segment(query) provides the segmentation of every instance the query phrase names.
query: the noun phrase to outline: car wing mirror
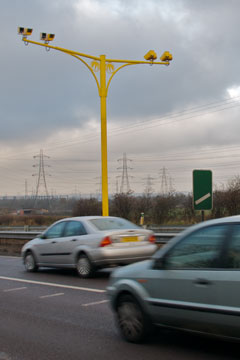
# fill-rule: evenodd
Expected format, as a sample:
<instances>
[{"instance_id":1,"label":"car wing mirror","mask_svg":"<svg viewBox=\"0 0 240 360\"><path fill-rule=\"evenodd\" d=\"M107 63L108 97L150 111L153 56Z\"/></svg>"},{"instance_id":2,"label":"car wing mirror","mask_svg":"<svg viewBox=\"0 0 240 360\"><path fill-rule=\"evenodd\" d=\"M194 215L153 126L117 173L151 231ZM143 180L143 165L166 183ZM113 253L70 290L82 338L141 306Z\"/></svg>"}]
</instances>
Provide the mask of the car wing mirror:
<instances>
[{"instance_id":1,"label":"car wing mirror","mask_svg":"<svg viewBox=\"0 0 240 360\"><path fill-rule=\"evenodd\" d=\"M166 267L166 261L165 257L158 257L160 258L155 258L154 261L153 265L153 269L165 269Z\"/></svg>"},{"instance_id":2,"label":"car wing mirror","mask_svg":"<svg viewBox=\"0 0 240 360\"><path fill-rule=\"evenodd\" d=\"M47 236L44 234L42 234L38 237L41 239L47 239Z\"/></svg>"}]
</instances>

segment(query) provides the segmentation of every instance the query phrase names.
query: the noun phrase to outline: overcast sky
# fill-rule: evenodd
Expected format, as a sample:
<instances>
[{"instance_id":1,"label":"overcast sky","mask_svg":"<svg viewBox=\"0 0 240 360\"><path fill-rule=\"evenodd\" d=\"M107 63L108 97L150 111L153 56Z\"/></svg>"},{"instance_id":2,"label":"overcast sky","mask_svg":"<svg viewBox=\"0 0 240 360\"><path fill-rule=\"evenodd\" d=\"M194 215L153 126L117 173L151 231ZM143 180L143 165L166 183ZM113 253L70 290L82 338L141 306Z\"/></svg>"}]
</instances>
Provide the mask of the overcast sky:
<instances>
[{"instance_id":1,"label":"overcast sky","mask_svg":"<svg viewBox=\"0 0 240 360\"><path fill-rule=\"evenodd\" d=\"M119 71L112 80L107 99L109 191L114 194L121 184L123 154L126 153L130 186L135 193L140 193L150 186L156 193L163 190L165 180L177 191L192 191L192 169L212 169L214 185L221 186L240 173L240 68L239 64L240 50L239 26L240 0L212 0L208 1L174 0L1 0L0 18L2 29L0 67L0 108L1 120L0 143L0 195L30 195L36 191L39 157L33 158L42 151L50 158L45 158L45 168L48 191L52 194L94 194L99 191L101 179L100 102L95 80L85 65L70 56L54 50L48 52L42 47L35 45L25 46L17 32L17 26L33 28L31 40L39 41L40 32L55 33L53 45L97 56L105 54L108 58L142 60L148 50L154 49L159 57L166 49L172 53L173 59L170 66L146 65L129 66ZM44 194L43 184L39 190Z\"/></svg>"}]
</instances>

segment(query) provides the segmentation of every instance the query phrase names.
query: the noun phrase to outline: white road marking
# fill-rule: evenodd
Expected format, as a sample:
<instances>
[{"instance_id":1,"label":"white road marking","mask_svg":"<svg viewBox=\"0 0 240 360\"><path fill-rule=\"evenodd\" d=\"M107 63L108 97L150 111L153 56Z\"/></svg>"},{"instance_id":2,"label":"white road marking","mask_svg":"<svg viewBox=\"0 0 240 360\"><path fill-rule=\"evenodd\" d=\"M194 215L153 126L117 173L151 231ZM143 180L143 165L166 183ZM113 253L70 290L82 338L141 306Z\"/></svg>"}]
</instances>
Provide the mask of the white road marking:
<instances>
[{"instance_id":1,"label":"white road marking","mask_svg":"<svg viewBox=\"0 0 240 360\"><path fill-rule=\"evenodd\" d=\"M195 202L196 205L200 204L202 202L212 196L210 195L212 194L208 193L207 194L203 196L197 200Z\"/></svg>"},{"instance_id":2,"label":"white road marking","mask_svg":"<svg viewBox=\"0 0 240 360\"><path fill-rule=\"evenodd\" d=\"M39 297L42 298L46 298L58 296L64 295L64 293L58 293L54 294L41 296Z\"/></svg>"},{"instance_id":3,"label":"white road marking","mask_svg":"<svg viewBox=\"0 0 240 360\"><path fill-rule=\"evenodd\" d=\"M34 284L48 286L63 288L77 290L85 291L89 292L104 293L107 291L105 290L97 289L74 286L66 285L61 284L44 282L31 280L15 278L0 276L0 279L5 280L20 282Z\"/></svg>"},{"instance_id":4,"label":"white road marking","mask_svg":"<svg viewBox=\"0 0 240 360\"><path fill-rule=\"evenodd\" d=\"M96 305L104 303L109 302L109 300L101 300L103 301L94 302L80 305L83 306L84 306L84 307Z\"/></svg>"},{"instance_id":5,"label":"white road marking","mask_svg":"<svg viewBox=\"0 0 240 360\"><path fill-rule=\"evenodd\" d=\"M16 291L25 289L28 287L22 287L20 288L6 289L2 291L7 292Z\"/></svg>"}]
</instances>

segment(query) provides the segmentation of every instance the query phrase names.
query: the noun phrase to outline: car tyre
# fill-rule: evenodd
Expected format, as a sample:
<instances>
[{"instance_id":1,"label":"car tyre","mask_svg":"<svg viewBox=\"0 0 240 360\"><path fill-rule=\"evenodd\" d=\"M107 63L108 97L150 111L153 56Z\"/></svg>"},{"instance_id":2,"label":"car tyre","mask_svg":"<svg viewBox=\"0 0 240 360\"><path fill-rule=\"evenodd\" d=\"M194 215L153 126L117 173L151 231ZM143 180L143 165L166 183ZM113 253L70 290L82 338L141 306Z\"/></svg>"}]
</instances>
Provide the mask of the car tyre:
<instances>
[{"instance_id":1,"label":"car tyre","mask_svg":"<svg viewBox=\"0 0 240 360\"><path fill-rule=\"evenodd\" d=\"M28 251L25 256L24 259L24 265L27 272L36 272L38 269L38 267L34 256L32 252Z\"/></svg>"},{"instance_id":2,"label":"car tyre","mask_svg":"<svg viewBox=\"0 0 240 360\"><path fill-rule=\"evenodd\" d=\"M125 295L120 296L117 306L116 313L117 311L117 323L121 333L122 337L129 342L136 343L140 343L144 341L152 331L153 327L150 321L135 298L131 295L127 294L123 294Z\"/></svg>"},{"instance_id":3,"label":"car tyre","mask_svg":"<svg viewBox=\"0 0 240 360\"><path fill-rule=\"evenodd\" d=\"M94 267L90 260L86 254L80 254L77 260L76 268L77 268L78 275L82 278L88 278L93 276L94 272Z\"/></svg>"}]
</instances>

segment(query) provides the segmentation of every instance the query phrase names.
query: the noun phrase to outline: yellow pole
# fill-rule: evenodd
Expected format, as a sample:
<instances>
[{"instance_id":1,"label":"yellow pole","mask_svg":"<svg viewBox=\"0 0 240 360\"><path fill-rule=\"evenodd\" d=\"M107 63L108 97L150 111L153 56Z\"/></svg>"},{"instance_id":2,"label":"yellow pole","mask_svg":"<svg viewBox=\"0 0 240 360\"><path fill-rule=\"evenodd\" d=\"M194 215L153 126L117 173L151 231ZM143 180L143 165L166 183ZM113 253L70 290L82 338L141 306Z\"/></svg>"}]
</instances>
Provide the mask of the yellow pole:
<instances>
[{"instance_id":1,"label":"yellow pole","mask_svg":"<svg viewBox=\"0 0 240 360\"><path fill-rule=\"evenodd\" d=\"M107 157L107 121L106 100L107 96L106 89L106 59L105 55L101 55L100 58L100 95L101 117L101 146L102 168L102 216L109 216L108 193L108 180Z\"/></svg>"}]
</instances>

